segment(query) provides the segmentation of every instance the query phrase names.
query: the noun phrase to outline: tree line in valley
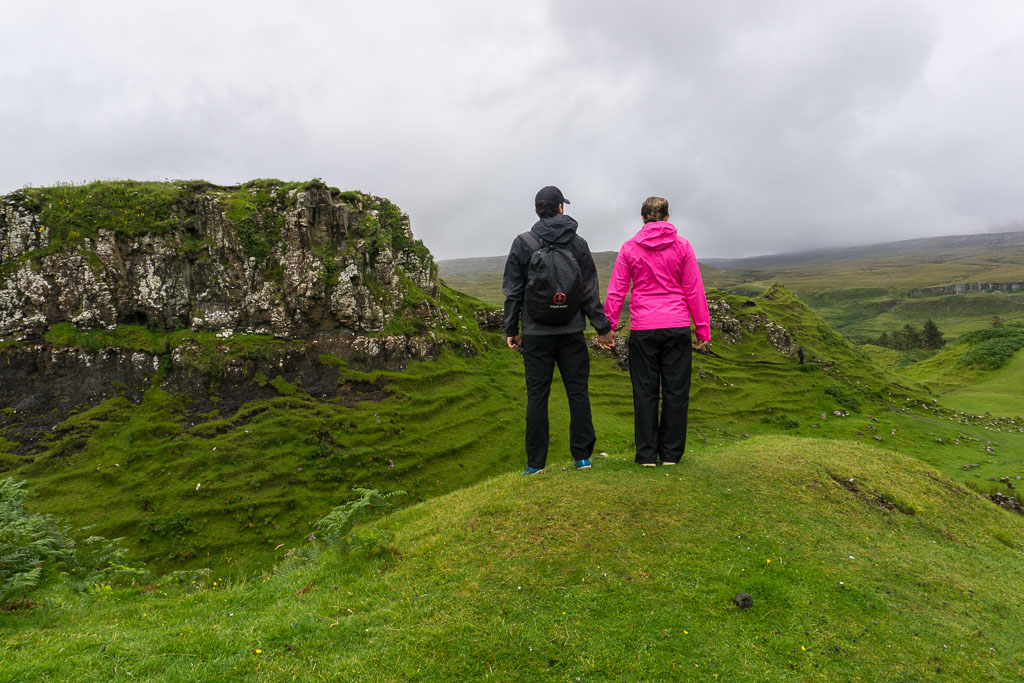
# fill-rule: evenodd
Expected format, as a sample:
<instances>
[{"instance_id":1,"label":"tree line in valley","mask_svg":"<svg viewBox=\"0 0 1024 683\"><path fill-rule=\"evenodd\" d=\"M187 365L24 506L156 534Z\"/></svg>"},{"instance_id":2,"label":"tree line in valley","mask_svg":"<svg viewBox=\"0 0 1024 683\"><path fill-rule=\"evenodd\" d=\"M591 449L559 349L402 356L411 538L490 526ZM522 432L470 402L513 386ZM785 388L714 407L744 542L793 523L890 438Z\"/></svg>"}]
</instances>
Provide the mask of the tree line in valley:
<instances>
[{"instance_id":1,"label":"tree line in valley","mask_svg":"<svg viewBox=\"0 0 1024 683\"><path fill-rule=\"evenodd\" d=\"M934 321L929 318L920 329L907 323L904 327L890 332L883 332L878 338L869 340L869 343L902 351L921 349L931 350L940 349L945 343L943 335Z\"/></svg>"}]
</instances>

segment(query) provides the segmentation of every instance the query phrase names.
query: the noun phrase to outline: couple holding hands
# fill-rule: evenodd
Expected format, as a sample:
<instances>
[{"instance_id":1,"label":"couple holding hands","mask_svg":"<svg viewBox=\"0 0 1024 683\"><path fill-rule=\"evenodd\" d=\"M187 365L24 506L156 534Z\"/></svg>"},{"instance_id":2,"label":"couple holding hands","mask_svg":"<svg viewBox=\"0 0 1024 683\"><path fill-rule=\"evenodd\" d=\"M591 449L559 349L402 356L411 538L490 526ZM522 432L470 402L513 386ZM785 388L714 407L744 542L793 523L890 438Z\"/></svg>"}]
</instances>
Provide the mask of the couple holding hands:
<instances>
[{"instance_id":1,"label":"couple holding hands","mask_svg":"<svg viewBox=\"0 0 1024 683\"><path fill-rule=\"evenodd\" d=\"M635 461L642 466L675 465L684 455L692 362L691 321L695 327L698 349L704 348L710 340L709 312L703 284L693 249L669 221L668 200L649 196L640 207L643 226L619 251L602 307L593 257L585 240L576 234L578 223L563 212L569 202L557 187L546 186L537 193L534 204L539 221L514 240L503 271L504 325L508 347L523 354L527 394L526 437L527 475L539 473L545 469L549 437L548 402L555 364L559 369L570 406L570 451L577 469L589 469L596 440L590 408L588 389L590 356L583 333L587 318L598 333L597 346L608 349L615 346L615 332L626 296L630 293L628 353L635 417Z\"/></svg>"}]
</instances>

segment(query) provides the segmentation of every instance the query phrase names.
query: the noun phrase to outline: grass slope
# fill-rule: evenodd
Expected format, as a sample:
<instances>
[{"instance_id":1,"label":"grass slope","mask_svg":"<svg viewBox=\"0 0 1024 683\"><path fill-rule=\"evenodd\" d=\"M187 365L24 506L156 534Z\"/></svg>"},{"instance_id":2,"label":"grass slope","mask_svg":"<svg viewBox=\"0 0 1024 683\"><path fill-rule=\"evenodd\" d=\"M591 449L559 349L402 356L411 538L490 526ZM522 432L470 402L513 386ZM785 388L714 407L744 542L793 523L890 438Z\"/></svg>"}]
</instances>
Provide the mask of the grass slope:
<instances>
[{"instance_id":1,"label":"grass slope","mask_svg":"<svg viewBox=\"0 0 1024 683\"><path fill-rule=\"evenodd\" d=\"M1006 415L1024 415L1024 356L1024 351L1018 351L1007 365L990 373L982 380L951 392L943 396L943 403L959 410L974 413L987 413Z\"/></svg>"},{"instance_id":2,"label":"grass slope","mask_svg":"<svg viewBox=\"0 0 1024 683\"><path fill-rule=\"evenodd\" d=\"M195 425L181 397L154 388L139 406L117 397L76 415L57 427L31 462L12 453L0 457L16 478L28 480L36 508L70 518L77 526L96 525L96 532L109 537L125 536L137 556L158 572L176 568L212 566L219 572L243 572L276 561L312 530L312 523L332 507L350 498L352 486L410 491L407 505L522 467L525 390L520 356L501 348L470 359L448 353L437 362L414 363L404 372L358 373L343 367L339 382L354 387L379 387L392 395L376 401L324 400L278 378L266 378L281 396L244 405L235 415L209 415ZM941 407L911 381L879 367L783 288L775 288L766 296L749 299L732 295L725 297L740 320L762 315L783 325L807 351L807 366L772 349L763 330L745 334L737 345L713 335L713 356L696 355L688 448L697 452L717 449L752 436L776 434L855 441L921 458L952 478L989 490L1009 491L998 479L1024 475L1024 422L972 418ZM633 417L629 377L606 352L593 357L590 390L599 450L625 453L632 449ZM551 397L551 464L568 462L568 409L557 379ZM159 342L147 339L133 341L143 347Z\"/></svg>"},{"instance_id":3,"label":"grass slope","mask_svg":"<svg viewBox=\"0 0 1024 683\"><path fill-rule=\"evenodd\" d=\"M925 465L893 452L833 441L770 437L696 455L675 468L639 469L627 453L615 453L582 474L565 465L528 480L511 473L412 507L379 521L364 533L394 532L391 549L371 556L305 550L257 578L99 592L94 595L56 593L42 607L2 616L0 679L49 680L145 678L223 680L245 677L303 680L644 680L1009 679L1024 676L1024 604L1017 589L1024 581L1024 520L986 502ZM753 596L753 608L741 611L730 601L740 591Z\"/></svg>"},{"instance_id":4,"label":"grass slope","mask_svg":"<svg viewBox=\"0 0 1024 683\"><path fill-rule=\"evenodd\" d=\"M138 406L118 396L61 423L35 460L21 465L13 474L30 482L42 510L68 516L80 525L95 524L104 536L127 536L139 556L155 569L262 562L284 554L274 546L306 536L317 518L350 496L354 486L403 488L419 501L509 469L507 456L488 447L495 442L514 442L519 422L504 417L506 403L523 410L517 358L490 353L475 360L446 354L437 362L416 364L410 372L343 372L343 381L383 386L391 395L385 399L348 405L346 399L320 400L279 378L268 380L282 395L272 400L251 402L230 417L208 416L208 420L190 426L183 397L153 387ZM25 457L5 456L8 463L25 463Z\"/></svg>"}]
</instances>

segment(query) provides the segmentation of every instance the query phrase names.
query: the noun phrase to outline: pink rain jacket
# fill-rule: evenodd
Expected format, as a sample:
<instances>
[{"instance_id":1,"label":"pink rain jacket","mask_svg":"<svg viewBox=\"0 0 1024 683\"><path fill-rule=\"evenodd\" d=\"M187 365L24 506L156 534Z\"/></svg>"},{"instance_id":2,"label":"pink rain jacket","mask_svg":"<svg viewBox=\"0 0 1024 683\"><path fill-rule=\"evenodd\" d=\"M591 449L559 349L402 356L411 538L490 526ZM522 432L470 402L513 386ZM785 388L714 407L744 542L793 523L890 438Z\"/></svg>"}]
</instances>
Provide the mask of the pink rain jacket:
<instances>
[{"instance_id":1,"label":"pink rain jacket","mask_svg":"<svg viewBox=\"0 0 1024 683\"><path fill-rule=\"evenodd\" d=\"M608 287L604 309L613 329L617 328L624 300L632 285L630 305L630 327L634 330L686 327L691 326L691 318L696 327L696 338L701 341L710 339L709 311L703 284L695 254L689 242L678 235L675 226L666 221L646 223L637 234L623 245L618 254Z\"/></svg>"}]
</instances>

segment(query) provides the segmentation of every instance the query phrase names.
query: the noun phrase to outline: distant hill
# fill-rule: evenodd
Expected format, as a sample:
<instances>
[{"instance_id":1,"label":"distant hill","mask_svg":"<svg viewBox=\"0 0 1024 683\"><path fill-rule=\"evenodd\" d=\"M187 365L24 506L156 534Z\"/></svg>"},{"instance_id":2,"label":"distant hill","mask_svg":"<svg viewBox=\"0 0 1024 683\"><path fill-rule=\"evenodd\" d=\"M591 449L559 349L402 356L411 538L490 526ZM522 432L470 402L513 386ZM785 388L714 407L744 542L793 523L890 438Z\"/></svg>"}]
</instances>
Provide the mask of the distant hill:
<instances>
[{"instance_id":1,"label":"distant hill","mask_svg":"<svg viewBox=\"0 0 1024 683\"><path fill-rule=\"evenodd\" d=\"M908 257L915 259L926 257L956 257L968 253L987 253L1008 251L1024 258L1024 231L1013 232L922 238L852 247L819 249L742 258L717 258L703 259L702 263L729 270L752 270L877 259L890 259L896 257Z\"/></svg>"},{"instance_id":2,"label":"distant hill","mask_svg":"<svg viewBox=\"0 0 1024 683\"><path fill-rule=\"evenodd\" d=\"M701 270L706 287L753 295L777 281L798 292L819 314L847 335L862 339L911 323L919 326L928 318L934 319L950 337L986 325L994 315L1007 320L1024 320L1024 231L1014 232L915 239L889 243L732 259L701 259ZM484 257L438 262L440 274L448 285L495 305L502 304L501 281L504 257ZM601 252L594 254L602 288L606 285L617 253Z\"/></svg>"}]
</instances>

